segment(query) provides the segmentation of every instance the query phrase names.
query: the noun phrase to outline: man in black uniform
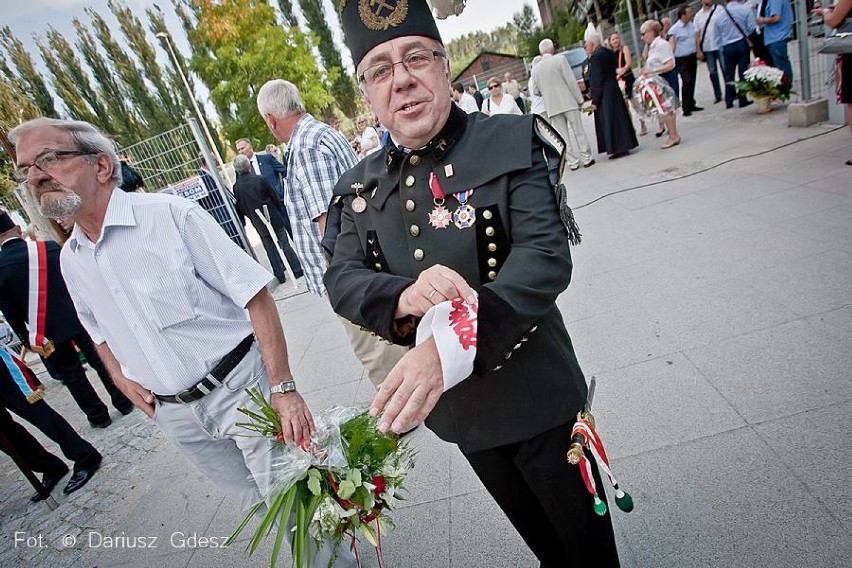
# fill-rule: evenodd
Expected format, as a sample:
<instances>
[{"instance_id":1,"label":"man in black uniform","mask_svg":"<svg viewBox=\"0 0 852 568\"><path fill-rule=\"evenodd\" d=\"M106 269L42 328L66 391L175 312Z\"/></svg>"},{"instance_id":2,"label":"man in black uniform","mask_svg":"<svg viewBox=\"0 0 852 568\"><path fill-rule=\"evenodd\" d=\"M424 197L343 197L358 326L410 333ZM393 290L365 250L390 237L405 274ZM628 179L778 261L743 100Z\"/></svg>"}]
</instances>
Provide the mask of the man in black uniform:
<instances>
[{"instance_id":1,"label":"man in black uniform","mask_svg":"<svg viewBox=\"0 0 852 568\"><path fill-rule=\"evenodd\" d=\"M129 414L133 409L132 403L116 388L95 349L93 343L80 322L62 276L59 263L60 247L55 243L48 241L45 245L46 253L46 298L44 328L44 336L53 342L54 352L43 354L42 359L49 374L66 386L74 399L86 415L91 426L102 428L109 426L111 422L108 409L89 382L74 345L82 351L88 363L96 371L111 399L113 406L123 414ZM21 230L4 211L0 211L0 310L23 344L30 349L28 327L29 322L30 264L27 244L21 237Z\"/></svg>"},{"instance_id":2,"label":"man in black uniform","mask_svg":"<svg viewBox=\"0 0 852 568\"><path fill-rule=\"evenodd\" d=\"M587 387L555 300L569 283L572 266L568 241L546 161L554 157L553 136L533 115L488 117L455 109L447 95L450 70L436 26L425 0L400 0L378 3L350 0L337 3L361 88L372 111L388 129L392 138L385 149L366 158L341 178L334 191L342 208L341 230L325 280L334 311L398 344L417 343L388 374L370 410L382 413L380 429L401 432L410 424L423 421L443 439L457 444L486 487L545 567L618 567L619 563L609 514L595 515L579 469L566 461L574 418L586 401ZM467 353L474 353L470 371L461 376L436 336L421 342L420 333L434 307L465 301L479 328L464 323L465 333L458 336ZM592 463L598 487L601 478Z\"/></svg>"},{"instance_id":3,"label":"man in black uniform","mask_svg":"<svg viewBox=\"0 0 852 568\"><path fill-rule=\"evenodd\" d=\"M10 411L30 422L60 446L63 455L74 463L74 473L64 488L66 494L76 491L89 481L101 464L102 456L91 444L79 436L70 424L42 399L43 390L31 370L12 354L0 347L0 430L22 460L32 471L42 473L42 483L48 494L69 471L67 465L59 458L47 450L22 426L12 419ZM35 502L44 499L38 492L30 499ZM0 445L0 451L8 453L8 449Z\"/></svg>"}]
</instances>

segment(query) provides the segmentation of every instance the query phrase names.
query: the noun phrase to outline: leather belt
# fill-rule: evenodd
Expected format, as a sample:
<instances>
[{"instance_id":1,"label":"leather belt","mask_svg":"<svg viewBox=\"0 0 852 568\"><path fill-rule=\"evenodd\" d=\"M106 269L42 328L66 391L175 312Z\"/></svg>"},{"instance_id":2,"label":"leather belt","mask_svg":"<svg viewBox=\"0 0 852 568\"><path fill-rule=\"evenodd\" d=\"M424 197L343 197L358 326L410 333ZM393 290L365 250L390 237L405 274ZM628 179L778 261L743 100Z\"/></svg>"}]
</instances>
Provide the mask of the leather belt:
<instances>
[{"instance_id":1,"label":"leather belt","mask_svg":"<svg viewBox=\"0 0 852 568\"><path fill-rule=\"evenodd\" d=\"M200 381L191 387L174 395L162 395L154 393L155 398L163 402L186 404L200 399L221 385L230 372L241 362L250 349L254 341L254 334L248 336L237 345L233 350L223 357L217 365Z\"/></svg>"}]
</instances>

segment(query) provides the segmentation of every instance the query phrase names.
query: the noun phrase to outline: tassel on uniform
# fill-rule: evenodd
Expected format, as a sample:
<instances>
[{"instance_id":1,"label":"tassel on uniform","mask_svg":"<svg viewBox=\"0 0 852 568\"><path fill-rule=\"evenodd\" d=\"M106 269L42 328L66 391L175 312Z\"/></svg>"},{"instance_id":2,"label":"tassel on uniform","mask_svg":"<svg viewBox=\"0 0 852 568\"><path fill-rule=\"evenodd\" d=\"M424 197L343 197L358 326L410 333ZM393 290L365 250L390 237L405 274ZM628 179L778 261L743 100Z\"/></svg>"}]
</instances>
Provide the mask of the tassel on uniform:
<instances>
[{"instance_id":1,"label":"tassel on uniform","mask_svg":"<svg viewBox=\"0 0 852 568\"><path fill-rule=\"evenodd\" d=\"M567 192L564 184L559 183L556 189L557 195L556 195L559 206L560 219L565 226L568 238L570 244L575 246L581 244L582 236L574 217L573 212L567 202Z\"/></svg>"},{"instance_id":2,"label":"tassel on uniform","mask_svg":"<svg viewBox=\"0 0 852 568\"><path fill-rule=\"evenodd\" d=\"M587 490L593 498L593 508L596 514L603 516L607 511L606 505L599 497L589 461L583 449L587 447L600 467L606 474L615 489L617 507L625 512L633 511L634 505L632 497L620 488L609 466L609 461L601 441L594 428L594 419L590 412L579 412L572 431L572 443L567 454L567 461L573 465L578 465Z\"/></svg>"}]
</instances>

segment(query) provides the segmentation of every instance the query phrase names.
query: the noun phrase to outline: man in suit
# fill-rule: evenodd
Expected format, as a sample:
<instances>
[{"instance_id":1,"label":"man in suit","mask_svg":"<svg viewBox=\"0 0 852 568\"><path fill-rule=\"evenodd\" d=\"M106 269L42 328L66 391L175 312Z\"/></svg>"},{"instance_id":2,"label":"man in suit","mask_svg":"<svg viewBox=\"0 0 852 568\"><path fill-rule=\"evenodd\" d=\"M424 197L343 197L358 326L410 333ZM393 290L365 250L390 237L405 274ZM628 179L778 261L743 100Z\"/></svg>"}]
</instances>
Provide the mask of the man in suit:
<instances>
[{"instance_id":1,"label":"man in suit","mask_svg":"<svg viewBox=\"0 0 852 568\"><path fill-rule=\"evenodd\" d=\"M582 124L579 110L583 103L583 97L573 73L564 56L554 56L554 45L552 40L545 38L539 44L539 50L542 58L533 69L532 77L536 91L535 94L543 97L549 121L566 142L566 158L570 169L576 171L580 166L589 167L595 163L591 155L591 149Z\"/></svg>"},{"instance_id":2,"label":"man in suit","mask_svg":"<svg viewBox=\"0 0 852 568\"><path fill-rule=\"evenodd\" d=\"M585 404L588 390L556 301L570 281L572 267L568 235L561 219L569 213L557 200L553 187L564 146L553 129L539 116L465 114L446 95L450 67L429 5L423 0L411 0L365 12L354 2L342 3L341 20L361 89L371 110L390 131L393 143L361 161L341 177L333 192L342 204L342 225L324 281L335 312L398 345L415 345L396 364L380 387L369 412L379 417L379 430L399 432L422 421L443 440L457 444L481 481L544 567L616 568L619 563L610 515L596 515L580 469L565 461L576 414ZM595 466L589 471L599 480Z\"/></svg>"},{"instance_id":3,"label":"man in suit","mask_svg":"<svg viewBox=\"0 0 852 568\"><path fill-rule=\"evenodd\" d=\"M237 178L233 188L238 213L244 225L245 219L249 219L260 237L274 274L280 283L286 282L286 273L278 251L266 226L258 216L256 210L264 211L264 205L268 213L268 217L278 242L297 278L303 275L295 252L290 245L280 210L280 200L272 187L263 176L252 173L249 159L243 155L237 155L233 163Z\"/></svg>"},{"instance_id":4,"label":"man in suit","mask_svg":"<svg viewBox=\"0 0 852 568\"><path fill-rule=\"evenodd\" d=\"M75 346L82 351L89 365L95 370L110 396L113 406L125 415L133 411L133 405L115 386L94 347L93 343L80 322L62 276L60 266L60 247L55 243L49 241L45 244L46 254L46 298L44 328L44 336L53 342L54 352L41 354L46 369L51 376L65 385L93 427L104 428L111 424L110 413L88 380ZM21 230L4 211L0 211L0 310L23 344L33 351L29 341L29 328L30 263L27 243L23 240Z\"/></svg>"},{"instance_id":5,"label":"man in suit","mask_svg":"<svg viewBox=\"0 0 852 568\"><path fill-rule=\"evenodd\" d=\"M474 99L477 105L477 109L481 110L484 99L482 95L479 91L475 83L468 86L469 93Z\"/></svg>"},{"instance_id":6,"label":"man in suit","mask_svg":"<svg viewBox=\"0 0 852 568\"><path fill-rule=\"evenodd\" d=\"M23 427L12 419L10 411L34 425L59 446L64 456L74 463L74 473L64 488L64 493L69 494L79 489L89 481L101 464L102 456L92 445L81 437L68 422L42 399L43 389L33 373L23 362L0 346L0 430L27 467L35 472L42 473L42 484L48 494L69 471L67 465L59 458L47 450ZM30 500L36 502L46 498L37 492ZM0 450L8 454L10 449L0 445Z\"/></svg>"},{"instance_id":7,"label":"man in suit","mask_svg":"<svg viewBox=\"0 0 852 568\"><path fill-rule=\"evenodd\" d=\"M285 165L274 157L267 154L261 155L254 152L251 142L246 138L241 138L234 144L238 153L249 159L252 173L263 176L275 192L279 200L279 210L281 214L286 232L290 238L294 238L289 215L286 206L286 199L283 182L286 178L287 172ZM295 263L291 261L291 267L295 273L302 273L302 268L298 256L294 255ZM288 255L288 260L292 258Z\"/></svg>"}]
</instances>

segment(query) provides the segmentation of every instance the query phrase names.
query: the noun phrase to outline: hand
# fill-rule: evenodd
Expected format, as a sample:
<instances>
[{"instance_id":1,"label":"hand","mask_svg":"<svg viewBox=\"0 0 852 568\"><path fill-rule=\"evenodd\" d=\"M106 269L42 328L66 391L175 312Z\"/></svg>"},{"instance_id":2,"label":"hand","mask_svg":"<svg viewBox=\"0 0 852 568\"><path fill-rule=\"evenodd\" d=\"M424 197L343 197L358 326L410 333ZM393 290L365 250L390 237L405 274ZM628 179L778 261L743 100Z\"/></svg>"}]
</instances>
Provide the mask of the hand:
<instances>
[{"instance_id":1,"label":"hand","mask_svg":"<svg viewBox=\"0 0 852 568\"><path fill-rule=\"evenodd\" d=\"M386 432L390 429L397 433L402 433L414 426L422 423L437 403L443 393L444 383L440 359L434 338L430 339L413 348L401 358L381 384L370 409L370 415L376 416L383 412L379 426L379 431Z\"/></svg>"},{"instance_id":2,"label":"hand","mask_svg":"<svg viewBox=\"0 0 852 568\"><path fill-rule=\"evenodd\" d=\"M315 429L313 418L310 410L301 395L297 392L271 394L270 405L278 412L282 426L282 433L285 443L299 443L304 440L308 440L313 436Z\"/></svg>"},{"instance_id":3,"label":"hand","mask_svg":"<svg viewBox=\"0 0 852 568\"><path fill-rule=\"evenodd\" d=\"M653 74L651 69L646 67L641 69L641 73L644 75L648 75Z\"/></svg>"},{"instance_id":4,"label":"hand","mask_svg":"<svg viewBox=\"0 0 852 568\"><path fill-rule=\"evenodd\" d=\"M433 306L447 300L461 297L470 303L474 303L476 299L476 293L458 273L447 267L440 265L435 265L421 273L414 283L403 291L398 302L395 317L397 319L410 315L421 317Z\"/></svg>"},{"instance_id":5,"label":"hand","mask_svg":"<svg viewBox=\"0 0 852 568\"><path fill-rule=\"evenodd\" d=\"M133 404L136 407L143 411L149 418L153 418L155 407L155 398L152 392L136 382L125 377L113 374L112 378L115 385Z\"/></svg>"},{"instance_id":6,"label":"hand","mask_svg":"<svg viewBox=\"0 0 852 568\"><path fill-rule=\"evenodd\" d=\"M703 61L705 60L705 57L703 51L699 50L697 53L697 56L698 60Z\"/></svg>"}]
</instances>

